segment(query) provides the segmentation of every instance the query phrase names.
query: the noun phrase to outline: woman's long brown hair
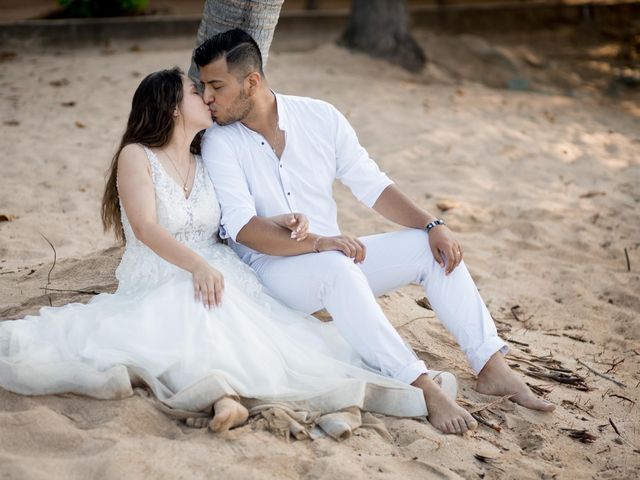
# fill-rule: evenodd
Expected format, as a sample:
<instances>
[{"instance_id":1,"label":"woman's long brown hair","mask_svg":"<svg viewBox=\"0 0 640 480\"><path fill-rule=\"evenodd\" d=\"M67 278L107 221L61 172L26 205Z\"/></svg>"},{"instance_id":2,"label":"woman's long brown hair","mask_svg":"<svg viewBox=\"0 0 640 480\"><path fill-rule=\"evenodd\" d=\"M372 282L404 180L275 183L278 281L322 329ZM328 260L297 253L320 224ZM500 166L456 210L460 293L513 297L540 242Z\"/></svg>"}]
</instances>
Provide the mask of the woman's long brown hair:
<instances>
[{"instance_id":1,"label":"woman's long brown hair","mask_svg":"<svg viewBox=\"0 0 640 480\"><path fill-rule=\"evenodd\" d=\"M105 231L113 230L118 241L124 244L125 238L121 218L120 205L117 184L117 173L118 159L122 150L126 145L138 143L145 146L158 148L167 144L171 137L175 125L173 113L183 100L183 80L184 74L178 67L155 72L144 78L134 93L131 110L125 131L107 172L107 180L101 208L102 223ZM199 142L202 135L197 135L191 147L194 153L199 153Z\"/></svg>"}]
</instances>

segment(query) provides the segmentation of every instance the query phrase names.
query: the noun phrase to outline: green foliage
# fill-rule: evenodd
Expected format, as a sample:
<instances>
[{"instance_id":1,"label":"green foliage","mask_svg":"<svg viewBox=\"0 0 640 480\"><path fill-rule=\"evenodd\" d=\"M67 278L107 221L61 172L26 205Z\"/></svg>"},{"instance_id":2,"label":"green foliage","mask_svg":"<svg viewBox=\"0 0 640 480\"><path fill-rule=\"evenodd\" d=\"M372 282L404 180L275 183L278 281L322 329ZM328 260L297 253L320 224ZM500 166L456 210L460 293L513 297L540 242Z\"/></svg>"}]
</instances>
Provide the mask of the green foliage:
<instances>
[{"instance_id":1,"label":"green foliage","mask_svg":"<svg viewBox=\"0 0 640 480\"><path fill-rule=\"evenodd\" d=\"M108 17L134 14L142 11L148 4L150 0L57 0L64 11L64 16L69 17Z\"/></svg>"}]
</instances>

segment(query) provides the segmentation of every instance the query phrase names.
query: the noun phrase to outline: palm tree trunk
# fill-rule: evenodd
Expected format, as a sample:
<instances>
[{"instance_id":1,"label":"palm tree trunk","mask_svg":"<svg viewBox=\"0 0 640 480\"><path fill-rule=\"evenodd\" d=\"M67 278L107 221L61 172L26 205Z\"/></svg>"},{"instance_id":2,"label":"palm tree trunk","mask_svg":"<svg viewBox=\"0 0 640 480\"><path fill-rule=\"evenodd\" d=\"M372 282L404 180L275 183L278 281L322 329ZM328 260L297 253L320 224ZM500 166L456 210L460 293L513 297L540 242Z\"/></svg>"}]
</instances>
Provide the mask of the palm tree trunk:
<instances>
[{"instance_id":1,"label":"palm tree trunk","mask_svg":"<svg viewBox=\"0 0 640 480\"><path fill-rule=\"evenodd\" d=\"M241 28L251 35L260 47L263 59L263 66L267 64L269 50L282 5L285 0L206 0L202 19L197 34L196 45L200 45L204 41L214 35L233 28ZM198 85L198 70L192 59L188 74Z\"/></svg>"},{"instance_id":2,"label":"palm tree trunk","mask_svg":"<svg viewBox=\"0 0 640 480\"><path fill-rule=\"evenodd\" d=\"M420 71L426 63L426 55L411 35L409 31L409 19L406 0L353 0L351 12L346 30L338 44L349 48L362 51L370 55L382 58L414 72Z\"/></svg>"}]
</instances>

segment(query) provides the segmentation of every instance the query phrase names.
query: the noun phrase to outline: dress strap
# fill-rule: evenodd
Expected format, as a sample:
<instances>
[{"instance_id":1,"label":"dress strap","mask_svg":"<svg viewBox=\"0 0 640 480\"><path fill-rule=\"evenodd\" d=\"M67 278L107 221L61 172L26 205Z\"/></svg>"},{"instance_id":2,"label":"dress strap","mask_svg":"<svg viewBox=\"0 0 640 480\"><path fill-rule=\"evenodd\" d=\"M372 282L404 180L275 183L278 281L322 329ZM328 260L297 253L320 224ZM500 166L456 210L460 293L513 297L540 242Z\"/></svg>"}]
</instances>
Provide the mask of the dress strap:
<instances>
[{"instance_id":1,"label":"dress strap","mask_svg":"<svg viewBox=\"0 0 640 480\"><path fill-rule=\"evenodd\" d=\"M159 163L159 161L155 153L151 149L146 146L141 144L141 145L145 152L147 156L151 169L153 178L155 182L159 176L162 176L162 169Z\"/></svg>"}]
</instances>

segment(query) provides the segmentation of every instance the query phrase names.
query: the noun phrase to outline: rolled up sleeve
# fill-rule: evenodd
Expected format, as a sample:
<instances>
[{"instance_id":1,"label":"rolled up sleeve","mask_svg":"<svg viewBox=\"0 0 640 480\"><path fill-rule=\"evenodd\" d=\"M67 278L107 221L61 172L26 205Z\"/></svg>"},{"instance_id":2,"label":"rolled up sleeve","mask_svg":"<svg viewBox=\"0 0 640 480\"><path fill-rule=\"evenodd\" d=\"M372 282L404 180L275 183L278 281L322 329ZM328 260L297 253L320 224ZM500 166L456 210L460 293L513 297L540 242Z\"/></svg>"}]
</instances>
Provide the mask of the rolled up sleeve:
<instances>
[{"instance_id":1,"label":"rolled up sleeve","mask_svg":"<svg viewBox=\"0 0 640 480\"><path fill-rule=\"evenodd\" d=\"M202 142L202 157L215 190L219 202L221 206L221 225L220 234L221 238L230 238L235 241L240 230L257 214L254 199L251 193L234 147L226 135L214 126L205 133Z\"/></svg>"},{"instance_id":2,"label":"rolled up sleeve","mask_svg":"<svg viewBox=\"0 0 640 480\"><path fill-rule=\"evenodd\" d=\"M336 140L335 148L336 158L336 177L351 190L355 197L368 207L372 207L382 192L390 185L394 183L387 175L380 170L378 166L370 157L368 153L360 144L353 128L340 112L334 109L336 128L335 136Z\"/></svg>"}]
</instances>

